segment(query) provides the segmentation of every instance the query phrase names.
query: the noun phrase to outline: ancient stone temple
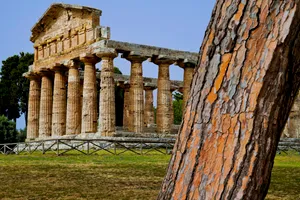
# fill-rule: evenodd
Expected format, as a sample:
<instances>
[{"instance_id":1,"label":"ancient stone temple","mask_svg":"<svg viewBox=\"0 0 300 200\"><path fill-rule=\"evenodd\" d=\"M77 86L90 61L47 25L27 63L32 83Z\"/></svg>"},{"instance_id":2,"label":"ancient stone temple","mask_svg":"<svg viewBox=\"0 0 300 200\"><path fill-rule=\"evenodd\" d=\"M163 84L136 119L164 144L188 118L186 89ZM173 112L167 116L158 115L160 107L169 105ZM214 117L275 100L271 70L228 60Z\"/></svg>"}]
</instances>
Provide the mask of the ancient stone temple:
<instances>
[{"instance_id":1,"label":"ancient stone temple","mask_svg":"<svg viewBox=\"0 0 300 200\"><path fill-rule=\"evenodd\" d=\"M299 93L296 99L292 108L287 122L285 126L285 128L283 132L282 137L295 138L300 138L300 93Z\"/></svg>"},{"instance_id":2,"label":"ancient stone temple","mask_svg":"<svg viewBox=\"0 0 300 200\"><path fill-rule=\"evenodd\" d=\"M157 95L156 134L168 134L171 130L173 117L170 92L177 89L183 90L184 104L187 100L194 68L197 61L198 53L187 52L158 47L115 41L110 39L110 28L101 26L100 22L101 10L82 6L62 4L58 3L51 6L34 26L30 40L34 43L34 63L24 75L30 80L27 134L27 140L79 135L83 137L106 136L113 136L116 132L115 93L115 86L119 84L124 90L124 102L123 123L124 129L132 133L144 134L146 128L154 124L153 98L153 90L157 89ZM131 72L130 76L114 75L114 59L119 56L131 62ZM152 62L157 65L159 73L157 79L143 77L142 63L146 61ZM170 80L169 67L172 63L184 69L183 83ZM96 72L95 65L101 61L101 72Z\"/></svg>"}]
</instances>

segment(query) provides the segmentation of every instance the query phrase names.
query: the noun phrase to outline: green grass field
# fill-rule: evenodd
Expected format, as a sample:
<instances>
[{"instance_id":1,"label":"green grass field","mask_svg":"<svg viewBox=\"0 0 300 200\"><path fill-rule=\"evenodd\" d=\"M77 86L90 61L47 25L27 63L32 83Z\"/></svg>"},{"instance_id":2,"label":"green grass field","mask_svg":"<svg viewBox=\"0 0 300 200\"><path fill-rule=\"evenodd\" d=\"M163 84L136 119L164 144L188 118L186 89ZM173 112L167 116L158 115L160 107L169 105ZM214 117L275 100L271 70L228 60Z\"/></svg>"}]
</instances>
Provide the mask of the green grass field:
<instances>
[{"instance_id":1,"label":"green grass field","mask_svg":"<svg viewBox=\"0 0 300 200\"><path fill-rule=\"evenodd\" d=\"M0 199L104 199L156 199L161 183L163 179L170 156L157 154L144 156L137 156L130 153L116 156L105 154L89 156L81 155L75 153L58 157L54 154L46 154L36 153L32 155L10 155L8 156L0 155ZM267 199L300 199L300 155L291 152L287 155L277 155L275 165L272 175L272 181Z\"/></svg>"}]
</instances>

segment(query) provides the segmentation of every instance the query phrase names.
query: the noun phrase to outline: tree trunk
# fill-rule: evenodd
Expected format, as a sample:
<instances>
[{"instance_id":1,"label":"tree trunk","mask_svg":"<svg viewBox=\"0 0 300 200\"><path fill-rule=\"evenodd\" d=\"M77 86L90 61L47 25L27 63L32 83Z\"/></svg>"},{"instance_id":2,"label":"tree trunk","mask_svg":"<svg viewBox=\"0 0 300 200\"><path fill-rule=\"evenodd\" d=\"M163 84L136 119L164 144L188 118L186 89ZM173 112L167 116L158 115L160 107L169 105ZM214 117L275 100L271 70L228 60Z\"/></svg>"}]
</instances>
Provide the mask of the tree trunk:
<instances>
[{"instance_id":1,"label":"tree trunk","mask_svg":"<svg viewBox=\"0 0 300 200\"><path fill-rule=\"evenodd\" d=\"M186 108L182 125L174 148L172 157L158 199L264 199L267 193L278 142L293 103L300 85L300 0L249 0L245 1L237 0L217 0L203 43L200 50L199 63L194 75L189 99Z\"/></svg>"}]
</instances>

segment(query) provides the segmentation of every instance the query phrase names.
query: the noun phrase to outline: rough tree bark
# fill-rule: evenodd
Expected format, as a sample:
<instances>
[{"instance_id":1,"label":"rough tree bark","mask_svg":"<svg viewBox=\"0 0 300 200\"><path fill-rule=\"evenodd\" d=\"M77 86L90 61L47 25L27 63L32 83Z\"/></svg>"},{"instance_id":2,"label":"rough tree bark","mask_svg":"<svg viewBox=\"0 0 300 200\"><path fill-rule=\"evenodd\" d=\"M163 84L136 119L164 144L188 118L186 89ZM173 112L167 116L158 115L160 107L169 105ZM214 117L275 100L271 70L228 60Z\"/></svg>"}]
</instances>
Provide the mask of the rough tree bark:
<instances>
[{"instance_id":1,"label":"rough tree bark","mask_svg":"<svg viewBox=\"0 0 300 200\"><path fill-rule=\"evenodd\" d=\"M190 96L185 111L184 118L163 185L158 199L264 199L267 193L277 145L282 131L299 88L300 80L300 0L217 0L199 55L199 62L193 78Z\"/></svg>"}]
</instances>

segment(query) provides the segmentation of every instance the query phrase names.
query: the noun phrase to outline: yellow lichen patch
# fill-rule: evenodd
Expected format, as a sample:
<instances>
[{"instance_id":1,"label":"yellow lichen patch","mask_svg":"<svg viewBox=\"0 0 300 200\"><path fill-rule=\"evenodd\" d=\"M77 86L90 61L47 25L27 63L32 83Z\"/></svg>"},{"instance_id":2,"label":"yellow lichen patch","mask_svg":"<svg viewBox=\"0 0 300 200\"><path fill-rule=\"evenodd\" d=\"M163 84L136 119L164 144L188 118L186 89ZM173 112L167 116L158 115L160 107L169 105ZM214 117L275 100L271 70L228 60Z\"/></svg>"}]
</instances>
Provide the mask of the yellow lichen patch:
<instances>
[{"instance_id":1,"label":"yellow lichen patch","mask_svg":"<svg viewBox=\"0 0 300 200\"><path fill-rule=\"evenodd\" d=\"M232 57L232 54L230 53L231 54L227 53L229 54L224 54L222 58L222 64L221 64L219 73L216 79L215 78L214 86L211 91L207 98L210 104L212 104L217 98L217 94L216 94L219 90L223 81L225 74L226 71L229 65L230 61Z\"/></svg>"}]
</instances>

